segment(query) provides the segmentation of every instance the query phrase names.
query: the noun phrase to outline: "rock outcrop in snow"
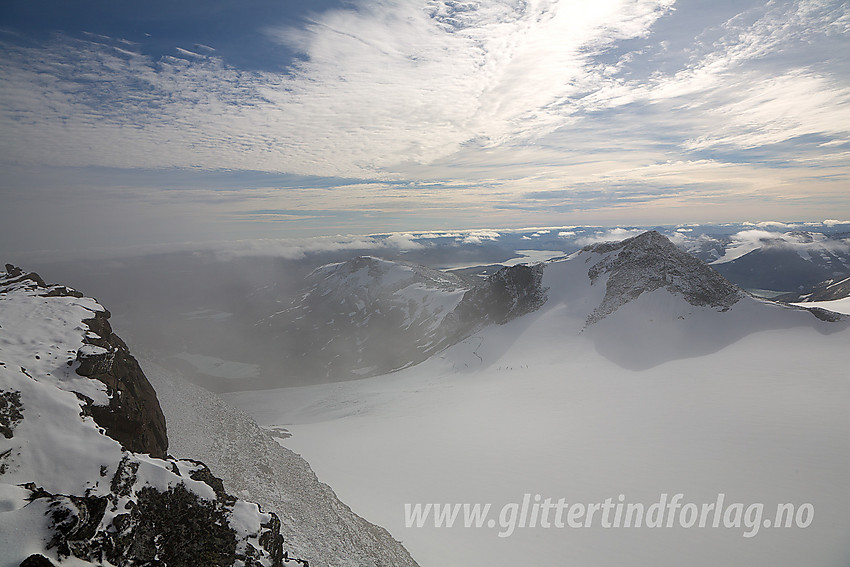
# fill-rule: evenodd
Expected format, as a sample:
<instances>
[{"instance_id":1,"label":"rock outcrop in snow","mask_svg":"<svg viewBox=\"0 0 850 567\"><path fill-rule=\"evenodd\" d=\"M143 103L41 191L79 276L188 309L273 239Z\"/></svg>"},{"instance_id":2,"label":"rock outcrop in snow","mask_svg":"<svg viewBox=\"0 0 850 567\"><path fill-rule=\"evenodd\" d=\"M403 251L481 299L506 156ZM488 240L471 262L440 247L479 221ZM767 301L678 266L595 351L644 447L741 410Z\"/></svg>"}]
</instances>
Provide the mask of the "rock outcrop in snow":
<instances>
[{"instance_id":1,"label":"rock outcrop in snow","mask_svg":"<svg viewBox=\"0 0 850 567\"><path fill-rule=\"evenodd\" d=\"M844 327L839 323L822 323L805 310L754 297L738 288L703 262L682 251L657 232L651 231L620 242L601 243L589 246L564 259L554 260L546 265L543 282L549 289L548 310L560 305L563 310L562 332L581 334L590 340L598 352L617 364L633 370L643 370L672 360L700 356L718 351L753 333L800 326L812 327L822 333L838 332Z\"/></svg>"},{"instance_id":2,"label":"rock outcrop in snow","mask_svg":"<svg viewBox=\"0 0 850 567\"><path fill-rule=\"evenodd\" d=\"M98 380L107 386L108 406L88 404L85 409L99 425L105 428L108 435L117 440L129 451L148 453L156 457L165 457L168 443L165 419L160 408L156 393L122 339L113 333L108 320L110 313L106 310L95 312L93 317L83 321L89 328L84 345L76 354L80 365L76 369L77 374Z\"/></svg>"},{"instance_id":3,"label":"rock outcrop in snow","mask_svg":"<svg viewBox=\"0 0 850 567\"><path fill-rule=\"evenodd\" d=\"M594 284L603 275L607 276L605 296L601 303L588 317L587 322L591 324L600 320L641 295L663 287L672 293L681 295L691 306L707 306L720 310L728 309L743 296L743 292L703 262L674 246L666 237L655 231L649 231L617 243L601 243L586 247L583 251L599 254L603 257L591 265L587 275Z\"/></svg>"},{"instance_id":4,"label":"rock outcrop in snow","mask_svg":"<svg viewBox=\"0 0 850 567\"><path fill-rule=\"evenodd\" d=\"M130 451L147 453L157 457L164 457L168 447L166 424L154 390L150 384L124 342L112 332L109 322L110 312L102 308L91 312L91 316L80 322L88 328L82 339L83 345L76 350L76 364L74 370L78 375L98 380L105 385L108 404L95 404L91 398L85 398L84 413L92 416L97 424L105 429L108 435L119 442ZM0 281L5 294L15 292L33 297L83 299L82 293L65 286L57 285L48 286L38 274L25 272L7 263L5 275Z\"/></svg>"},{"instance_id":5,"label":"rock outcrop in snow","mask_svg":"<svg viewBox=\"0 0 850 567\"><path fill-rule=\"evenodd\" d=\"M282 566L288 562L278 518L228 494L219 480L200 462L166 457L165 422L153 389L123 342L113 334L107 320L109 313L93 300L67 287L46 285L40 277L8 265L0 275L0 509L0 567L47 565L73 556L74 564L151 565Z\"/></svg>"},{"instance_id":6,"label":"rock outcrop in snow","mask_svg":"<svg viewBox=\"0 0 850 567\"><path fill-rule=\"evenodd\" d=\"M456 340L461 340L479 329L492 324L504 324L511 320L539 309L546 301L546 290L542 285L544 265L538 264L530 266L521 264L502 268L483 282L467 292L450 316L449 321L456 328L448 333L453 334Z\"/></svg>"}]
</instances>

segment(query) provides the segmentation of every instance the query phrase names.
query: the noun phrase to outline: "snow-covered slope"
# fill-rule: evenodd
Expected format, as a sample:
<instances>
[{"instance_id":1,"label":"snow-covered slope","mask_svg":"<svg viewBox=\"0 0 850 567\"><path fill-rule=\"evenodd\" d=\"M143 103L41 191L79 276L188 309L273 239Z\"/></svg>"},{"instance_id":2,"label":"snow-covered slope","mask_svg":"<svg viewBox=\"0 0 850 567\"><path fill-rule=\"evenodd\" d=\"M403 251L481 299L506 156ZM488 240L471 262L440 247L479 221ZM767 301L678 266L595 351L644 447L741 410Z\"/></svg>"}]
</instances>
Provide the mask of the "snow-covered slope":
<instances>
[{"instance_id":1,"label":"snow-covered slope","mask_svg":"<svg viewBox=\"0 0 850 567\"><path fill-rule=\"evenodd\" d=\"M850 526L850 426L846 347L850 338L847 321L825 322L802 310L752 298L705 269L668 254L665 243L652 233L620 244L591 247L546 266L542 279L549 298L538 310L497 326L488 326L419 365L394 374L345 383L234 394L227 398L270 428L286 427L292 436L279 442L306 455L315 469L355 511L398 536L423 567L446 565L642 565L715 567L719 565L845 565L850 552L845 534ZM528 517L547 500L572 504L641 503L646 507L679 493L698 507L725 499L730 520L687 529L677 520L669 527L603 528L599 514L584 527L531 526ZM463 527L463 509L453 527L436 527L432 516L419 527L405 526L405 505L477 504L493 507L481 527ZM768 527L779 504L815 510L810 526ZM760 503L763 516L736 519L734 503L740 503L741 515ZM528 502L525 525L516 514Z\"/></svg>"},{"instance_id":2,"label":"snow-covered slope","mask_svg":"<svg viewBox=\"0 0 850 567\"><path fill-rule=\"evenodd\" d=\"M792 303L792 305L808 309L819 309L834 313L845 315L850 315L850 297L845 297L840 299L817 301L811 301Z\"/></svg>"},{"instance_id":3,"label":"snow-covered slope","mask_svg":"<svg viewBox=\"0 0 850 567\"><path fill-rule=\"evenodd\" d=\"M825 310L829 312L850 315L850 277L838 280L826 280L807 293L799 294L790 294L779 296L775 300L786 302L796 306L814 310Z\"/></svg>"},{"instance_id":4,"label":"snow-covered slope","mask_svg":"<svg viewBox=\"0 0 850 567\"><path fill-rule=\"evenodd\" d=\"M749 296L705 264L678 249L657 232L651 231L618 243L593 245L575 254L569 261L552 263L547 268L547 285L554 290L561 290L563 301L569 305L586 299L591 309L587 314L577 311L574 315L585 320L584 336L592 341L597 351L610 360L626 368L637 370L649 368L677 358L687 358L716 352L753 332L800 326L816 327L829 333L836 327L822 326L808 312ZM596 298L602 291L604 285L604 297Z\"/></svg>"},{"instance_id":5,"label":"snow-covered slope","mask_svg":"<svg viewBox=\"0 0 850 567\"><path fill-rule=\"evenodd\" d=\"M205 465L197 461L155 457L151 453L163 456L167 446L163 419L154 392L121 340L113 335L106 320L109 313L94 300L64 286L47 286L41 278L9 265L0 274L0 509L0 566L52 565L51 560L73 565L260 565L283 565L285 557L277 516L261 512L258 505L231 497Z\"/></svg>"}]
</instances>

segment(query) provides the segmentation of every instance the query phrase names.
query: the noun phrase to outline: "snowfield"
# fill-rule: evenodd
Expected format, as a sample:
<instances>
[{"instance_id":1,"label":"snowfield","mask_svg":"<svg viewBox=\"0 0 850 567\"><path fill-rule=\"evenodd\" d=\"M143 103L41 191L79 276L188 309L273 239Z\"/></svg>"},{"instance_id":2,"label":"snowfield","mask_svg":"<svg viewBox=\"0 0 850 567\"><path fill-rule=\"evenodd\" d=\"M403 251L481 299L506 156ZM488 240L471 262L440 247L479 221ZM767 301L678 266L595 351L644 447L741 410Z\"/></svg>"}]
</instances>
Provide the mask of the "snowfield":
<instances>
[{"instance_id":1,"label":"snowfield","mask_svg":"<svg viewBox=\"0 0 850 567\"><path fill-rule=\"evenodd\" d=\"M418 365L396 373L350 382L232 394L227 399L268 428L286 428L293 436L277 441L307 458L316 472L357 513L386 528L407 547L422 567L542 565L691 565L846 565L850 552L846 531L850 525L850 400L847 352L850 336L846 320L827 324L807 312L743 296L729 308L692 305L665 286L640 295L591 325L587 321L606 295L607 274L591 284L587 271L606 255L582 252L547 266L543 279L550 298L540 310L500 326L489 327ZM815 512L809 527L748 527L740 521L731 527L659 527L603 528L598 518L588 528L518 527L506 538L499 511L526 498L589 504L611 500L650 505L682 492L682 503L714 503L722 492L726 503L764 504L764 520L773 519L777 504L810 505ZM462 527L462 514L453 527L405 527L405 504L490 504L493 527Z\"/></svg>"},{"instance_id":2,"label":"snowfield","mask_svg":"<svg viewBox=\"0 0 850 567\"><path fill-rule=\"evenodd\" d=\"M825 301L802 302L798 303L793 303L793 305L806 308L820 308L847 315L850 315L850 297L845 298Z\"/></svg>"}]
</instances>

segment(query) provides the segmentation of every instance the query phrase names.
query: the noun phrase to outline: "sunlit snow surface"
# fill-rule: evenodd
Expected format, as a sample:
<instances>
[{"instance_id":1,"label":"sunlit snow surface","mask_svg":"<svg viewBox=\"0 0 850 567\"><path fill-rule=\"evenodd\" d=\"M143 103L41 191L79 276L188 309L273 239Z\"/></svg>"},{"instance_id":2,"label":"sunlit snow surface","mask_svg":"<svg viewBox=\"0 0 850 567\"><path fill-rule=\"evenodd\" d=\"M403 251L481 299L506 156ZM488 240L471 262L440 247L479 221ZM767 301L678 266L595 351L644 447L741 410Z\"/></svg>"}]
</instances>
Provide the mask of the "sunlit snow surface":
<instances>
[{"instance_id":1,"label":"sunlit snow surface","mask_svg":"<svg viewBox=\"0 0 850 567\"><path fill-rule=\"evenodd\" d=\"M604 280L590 286L582 254L568 261L549 265L543 283L550 288L549 300L541 310L499 327L491 327L415 367L393 374L347 383L234 394L229 398L266 426L285 426L293 436L279 441L305 456L316 471L356 512L385 527L408 548L422 566L620 565L847 565L850 555L850 387L846 355L850 337L846 322L825 323L806 312L745 297L726 312L690 305L663 289L641 296L594 325L586 326L587 317L606 293ZM809 528L762 528L752 537L743 537L745 528L602 528L598 521L590 528L519 528L510 537L498 538L499 528L405 528L405 503L491 503L493 519L506 503L521 502L525 493L575 503L599 503L623 494L626 502L656 503L662 493L684 493L684 502L711 503L723 492L727 502L764 503L765 519L772 518L778 503L813 504L816 514Z\"/></svg>"},{"instance_id":2,"label":"sunlit snow surface","mask_svg":"<svg viewBox=\"0 0 850 567\"><path fill-rule=\"evenodd\" d=\"M816 307L843 314L850 315L850 297L840 299L825 301L806 302L796 303L792 304L802 307L811 308Z\"/></svg>"}]
</instances>

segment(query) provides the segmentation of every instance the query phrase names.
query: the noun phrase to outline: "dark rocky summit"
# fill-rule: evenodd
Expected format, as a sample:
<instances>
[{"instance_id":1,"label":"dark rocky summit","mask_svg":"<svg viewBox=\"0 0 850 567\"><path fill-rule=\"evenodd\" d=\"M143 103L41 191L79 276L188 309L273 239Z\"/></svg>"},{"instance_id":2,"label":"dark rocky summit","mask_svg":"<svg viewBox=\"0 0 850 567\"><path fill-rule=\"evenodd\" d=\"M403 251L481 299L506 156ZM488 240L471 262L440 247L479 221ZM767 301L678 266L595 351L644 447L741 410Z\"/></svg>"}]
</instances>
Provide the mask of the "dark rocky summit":
<instances>
[{"instance_id":1,"label":"dark rocky summit","mask_svg":"<svg viewBox=\"0 0 850 567\"><path fill-rule=\"evenodd\" d=\"M696 306L708 306L725 311L743 297L745 293L703 262L673 245L668 239L656 231L649 231L620 242L595 244L582 249L587 252L592 252L605 256L589 268L588 275L594 284L600 277L607 276L605 297L601 303L588 317L588 324L598 321L639 296L663 287L672 293L680 295L690 304Z\"/></svg>"},{"instance_id":2,"label":"dark rocky summit","mask_svg":"<svg viewBox=\"0 0 850 567\"><path fill-rule=\"evenodd\" d=\"M546 302L546 289L542 286L544 265L540 264L530 266L521 264L509 267L503 267L480 284L467 292L450 317L457 340L461 340L473 332L487 325L494 324L502 324L538 309Z\"/></svg>"}]
</instances>

